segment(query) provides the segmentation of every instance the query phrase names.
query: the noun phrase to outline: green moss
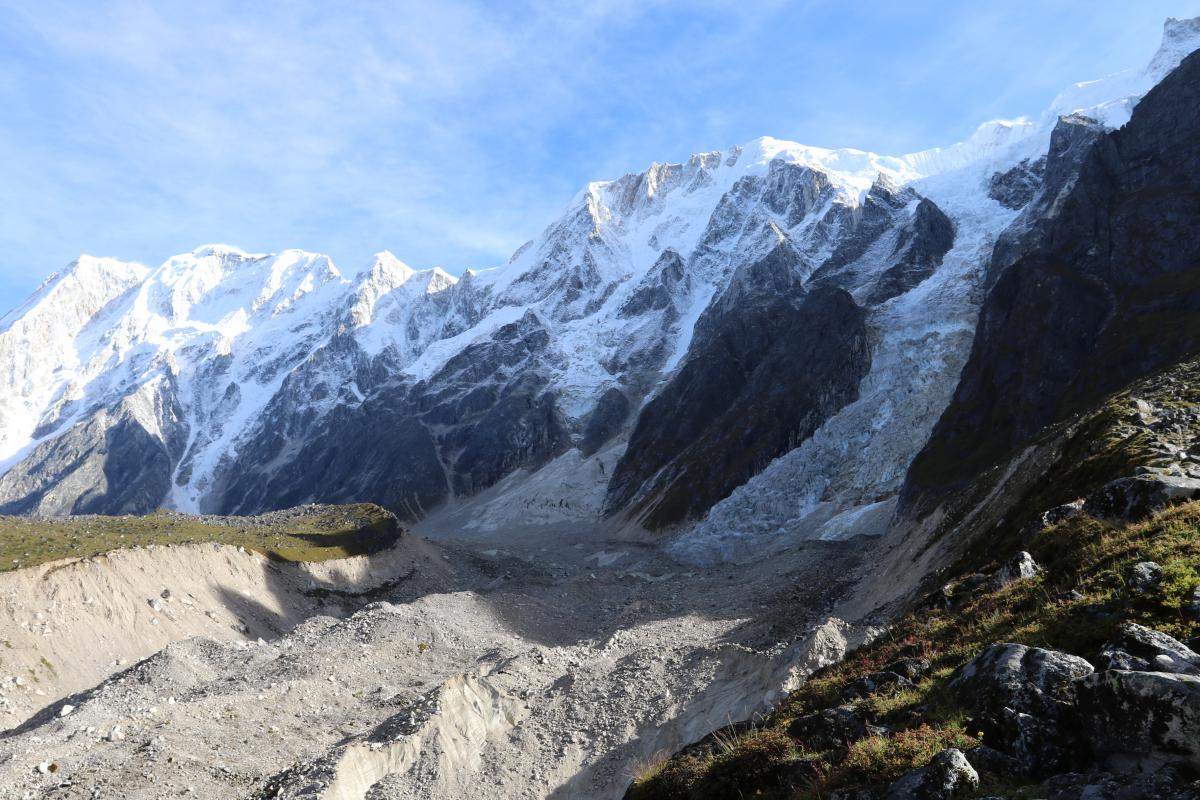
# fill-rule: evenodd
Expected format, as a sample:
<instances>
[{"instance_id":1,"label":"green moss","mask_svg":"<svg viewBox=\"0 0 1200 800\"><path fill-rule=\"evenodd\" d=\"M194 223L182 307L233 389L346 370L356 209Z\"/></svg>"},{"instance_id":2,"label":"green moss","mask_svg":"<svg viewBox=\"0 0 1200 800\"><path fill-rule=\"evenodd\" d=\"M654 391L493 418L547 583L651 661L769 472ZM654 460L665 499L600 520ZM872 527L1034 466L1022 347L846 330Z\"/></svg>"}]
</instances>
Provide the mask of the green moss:
<instances>
[{"instance_id":1,"label":"green moss","mask_svg":"<svg viewBox=\"0 0 1200 800\"><path fill-rule=\"evenodd\" d=\"M0 572L64 559L96 557L117 549L138 546L198 543L219 543L243 547L281 561L318 561L368 553L391 544L398 534L394 516L372 503L331 507L320 514L295 517L270 525L247 524L243 526L224 525L177 513L111 517L93 516L40 519L0 516Z\"/></svg>"}]
</instances>

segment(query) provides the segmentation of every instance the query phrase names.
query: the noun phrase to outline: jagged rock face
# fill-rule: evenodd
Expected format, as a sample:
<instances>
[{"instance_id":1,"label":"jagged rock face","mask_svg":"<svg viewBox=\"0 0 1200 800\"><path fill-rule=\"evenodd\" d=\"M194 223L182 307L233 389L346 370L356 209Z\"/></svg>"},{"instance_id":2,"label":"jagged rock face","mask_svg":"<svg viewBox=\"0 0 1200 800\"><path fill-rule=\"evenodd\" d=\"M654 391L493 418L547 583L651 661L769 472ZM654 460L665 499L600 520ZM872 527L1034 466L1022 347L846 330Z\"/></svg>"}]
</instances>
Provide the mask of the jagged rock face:
<instances>
[{"instance_id":1,"label":"jagged rock face","mask_svg":"<svg viewBox=\"0 0 1200 800\"><path fill-rule=\"evenodd\" d=\"M1044 428L1140 377L1200 352L1200 122L1200 56L1193 54L1143 99L1124 128L1101 136L1089 150L1070 189L1056 201L1057 210L1037 245L1001 273L983 305L973 350L954 398L910 472L905 496L910 503L923 493L945 493L1001 460Z\"/></svg>"},{"instance_id":2,"label":"jagged rock face","mask_svg":"<svg viewBox=\"0 0 1200 800\"><path fill-rule=\"evenodd\" d=\"M549 344L548 332L533 312L497 330L490 340L471 345L447 361L434 376L414 384L360 369L354 384L361 397L345 399L324 416L315 416L301 398L334 390L321 382L322 364L308 365L290 374L283 391L273 400L256 432L222 470L228 485L214 495L213 513L235 513L285 502L343 502L355 497L384 505L408 519L418 519L454 494L469 494L491 485L513 469L538 467L569 444L568 435L545 377L534 368Z\"/></svg>"},{"instance_id":3,"label":"jagged rock face","mask_svg":"<svg viewBox=\"0 0 1200 800\"><path fill-rule=\"evenodd\" d=\"M943 258L954 242L954 226L950 219L933 202L923 197L917 204L911 225L901 230L891 258L894 263L881 274L867 298L867 304L876 305L905 293L925 280L941 265Z\"/></svg>"},{"instance_id":4,"label":"jagged rock face","mask_svg":"<svg viewBox=\"0 0 1200 800\"><path fill-rule=\"evenodd\" d=\"M1046 158L1034 160L1026 160L1005 171L993 174L989 180L988 189L989 196L1009 209L1018 210L1023 208L1036 197L1042 187L1046 164Z\"/></svg>"},{"instance_id":5,"label":"jagged rock face","mask_svg":"<svg viewBox=\"0 0 1200 800\"><path fill-rule=\"evenodd\" d=\"M607 506L611 513L633 507L649 527L658 528L700 515L772 460L808 436L833 413L853 399L870 360L865 314L843 289L804 290L796 276L799 260L795 253L782 246L734 278L729 290L737 299L719 299L701 320L687 361L673 380L643 410L610 485ZM766 302L748 302L755 291L771 297Z\"/></svg>"}]
</instances>

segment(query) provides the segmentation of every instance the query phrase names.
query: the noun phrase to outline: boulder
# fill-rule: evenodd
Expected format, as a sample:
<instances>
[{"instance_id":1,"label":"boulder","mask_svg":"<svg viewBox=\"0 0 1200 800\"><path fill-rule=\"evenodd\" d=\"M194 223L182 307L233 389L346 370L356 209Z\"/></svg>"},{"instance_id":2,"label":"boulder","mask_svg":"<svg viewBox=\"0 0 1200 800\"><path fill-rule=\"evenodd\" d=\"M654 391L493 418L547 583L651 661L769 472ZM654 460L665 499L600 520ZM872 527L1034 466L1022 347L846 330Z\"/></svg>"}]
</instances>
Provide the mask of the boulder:
<instances>
[{"instance_id":1,"label":"boulder","mask_svg":"<svg viewBox=\"0 0 1200 800\"><path fill-rule=\"evenodd\" d=\"M965 665L949 684L966 707L976 714L975 724L987 733L987 741L1015 758L1021 773L1046 774L1061 770L1072 757L1070 716L1073 680L1093 672L1092 666L1085 660L1068 654L1010 643L990 646Z\"/></svg>"},{"instance_id":2,"label":"boulder","mask_svg":"<svg viewBox=\"0 0 1200 800\"><path fill-rule=\"evenodd\" d=\"M1135 623L1126 623L1121 626L1118 637L1104 646L1099 657L1100 664L1106 669L1164 672L1180 674L1200 675L1200 655L1169 635L1145 627Z\"/></svg>"},{"instance_id":3,"label":"boulder","mask_svg":"<svg viewBox=\"0 0 1200 800\"><path fill-rule=\"evenodd\" d=\"M787 733L810 749L822 751L846 746L868 735L868 728L864 715L854 706L849 704L821 710L798 718L789 725Z\"/></svg>"},{"instance_id":4,"label":"boulder","mask_svg":"<svg viewBox=\"0 0 1200 800\"><path fill-rule=\"evenodd\" d=\"M881 671L869 674L854 681L845 688L842 693L843 698L847 700L861 699L881 692L894 693L913 686L912 681L894 672Z\"/></svg>"},{"instance_id":5,"label":"boulder","mask_svg":"<svg viewBox=\"0 0 1200 800\"><path fill-rule=\"evenodd\" d=\"M1194 786L1190 787L1170 769L1157 771L1153 774L1138 773L1116 774L1105 772L1067 773L1047 779L1042 785L1040 795L1053 800L1195 800L1199 796Z\"/></svg>"},{"instance_id":6,"label":"boulder","mask_svg":"<svg viewBox=\"0 0 1200 800\"><path fill-rule=\"evenodd\" d=\"M991 584L993 588L999 588L1019 580L1035 577L1043 571L1028 552L1022 551L1012 557L1000 567L992 577Z\"/></svg>"},{"instance_id":7,"label":"boulder","mask_svg":"<svg viewBox=\"0 0 1200 800\"><path fill-rule=\"evenodd\" d=\"M1093 667L1084 659L1064 653L1012 643L991 645L961 668L950 684L968 707L980 712L1000 713L1005 707L1021 713L1047 715L1056 711L1060 703L1068 699L1072 680L1093 672Z\"/></svg>"},{"instance_id":8,"label":"boulder","mask_svg":"<svg viewBox=\"0 0 1200 800\"><path fill-rule=\"evenodd\" d=\"M978 786L980 777L961 750L949 749L938 754L929 764L908 773L892 784L886 796L888 800L945 800L965 796Z\"/></svg>"},{"instance_id":9,"label":"boulder","mask_svg":"<svg viewBox=\"0 0 1200 800\"><path fill-rule=\"evenodd\" d=\"M1152 594L1156 592L1161 584L1162 578L1162 567L1156 563L1151 561L1144 561L1134 565L1126 581L1127 585L1132 592L1139 594Z\"/></svg>"},{"instance_id":10,"label":"boulder","mask_svg":"<svg viewBox=\"0 0 1200 800\"><path fill-rule=\"evenodd\" d=\"M964 752L968 761L977 771L1004 776L1021 774L1022 768L1019 760L1007 754L986 745L979 745Z\"/></svg>"},{"instance_id":11,"label":"boulder","mask_svg":"<svg viewBox=\"0 0 1200 800\"><path fill-rule=\"evenodd\" d=\"M1108 670L1081 677L1074 682L1078 719L1096 757L1105 767L1123 772L1135 769L1151 772L1173 765L1200 771L1200 676L1155 672Z\"/></svg>"},{"instance_id":12,"label":"boulder","mask_svg":"<svg viewBox=\"0 0 1200 800\"><path fill-rule=\"evenodd\" d=\"M1200 480L1186 476L1157 473L1138 475L1115 480L1105 485L1087 497L1083 510L1095 517L1133 521L1141 520L1170 505L1200 497Z\"/></svg>"}]
</instances>

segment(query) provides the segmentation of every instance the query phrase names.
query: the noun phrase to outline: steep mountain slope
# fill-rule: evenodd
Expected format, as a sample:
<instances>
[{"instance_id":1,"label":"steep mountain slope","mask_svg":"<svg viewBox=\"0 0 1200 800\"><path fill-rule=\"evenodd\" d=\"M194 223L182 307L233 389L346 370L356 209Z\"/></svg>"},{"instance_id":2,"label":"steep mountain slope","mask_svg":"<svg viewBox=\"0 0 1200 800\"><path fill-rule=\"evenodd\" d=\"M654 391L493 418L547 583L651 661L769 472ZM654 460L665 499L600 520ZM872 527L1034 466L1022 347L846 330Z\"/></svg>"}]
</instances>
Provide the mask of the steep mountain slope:
<instances>
[{"instance_id":1,"label":"steep mountain slope","mask_svg":"<svg viewBox=\"0 0 1200 800\"><path fill-rule=\"evenodd\" d=\"M1011 265L1003 269L984 304L973 349L954 398L910 472L908 495L959 488L970 478L1008 456L1048 424L1059 422L1138 377L1200 353L1200 56L1192 54L1138 104L1129 123L1118 131L1097 136L1070 187L1043 219L1044 233Z\"/></svg>"}]
</instances>

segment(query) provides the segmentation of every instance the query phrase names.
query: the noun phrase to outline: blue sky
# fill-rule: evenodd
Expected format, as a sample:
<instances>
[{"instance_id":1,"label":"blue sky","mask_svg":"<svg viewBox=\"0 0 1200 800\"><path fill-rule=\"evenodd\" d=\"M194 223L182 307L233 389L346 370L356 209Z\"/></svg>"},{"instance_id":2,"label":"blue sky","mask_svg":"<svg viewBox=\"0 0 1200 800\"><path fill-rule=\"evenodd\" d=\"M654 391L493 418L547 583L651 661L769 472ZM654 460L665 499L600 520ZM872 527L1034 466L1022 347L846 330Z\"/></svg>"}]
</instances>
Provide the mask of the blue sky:
<instances>
[{"instance_id":1,"label":"blue sky","mask_svg":"<svg viewBox=\"0 0 1200 800\"><path fill-rule=\"evenodd\" d=\"M1200 15L1200 0L897 2L825 2L612 0L557 2L192 2L136 0L5 0L0 9L0 308L15 306L48 274L83 252L154 263L204 243L223 242L262 252L297 247L330 253L346 273L355 273L376 250L389 249L416 268L440 265L451 271L496 264L542 228L584 183L768 135L814 144L901 153L958 141L986 119L1038 114L1065 84L1143 65L1155 50L1164 17Z\"/></svg>"}]
</instances>

